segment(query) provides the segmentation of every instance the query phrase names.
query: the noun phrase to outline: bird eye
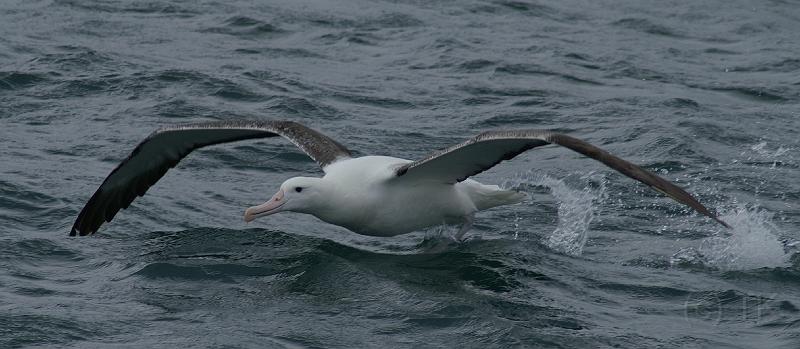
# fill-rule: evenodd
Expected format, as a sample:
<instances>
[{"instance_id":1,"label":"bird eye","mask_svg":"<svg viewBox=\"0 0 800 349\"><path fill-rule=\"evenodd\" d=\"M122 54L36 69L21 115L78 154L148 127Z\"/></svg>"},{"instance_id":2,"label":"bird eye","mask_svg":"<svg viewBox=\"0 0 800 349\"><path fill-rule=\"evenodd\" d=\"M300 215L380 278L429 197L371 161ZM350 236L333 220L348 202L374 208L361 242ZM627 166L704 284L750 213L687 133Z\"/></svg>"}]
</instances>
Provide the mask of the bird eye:
<instances>
[{"instance_id":1,"label":"bird eye","mask_svg":"<svg viewBox=\"0 0 800 349\"><path fill-rule=\"evenodd\" d=\"M299 193L300 192L302 192L303 188L301 187L295 187L295 191Z\"/></svg>"}]
</instances>

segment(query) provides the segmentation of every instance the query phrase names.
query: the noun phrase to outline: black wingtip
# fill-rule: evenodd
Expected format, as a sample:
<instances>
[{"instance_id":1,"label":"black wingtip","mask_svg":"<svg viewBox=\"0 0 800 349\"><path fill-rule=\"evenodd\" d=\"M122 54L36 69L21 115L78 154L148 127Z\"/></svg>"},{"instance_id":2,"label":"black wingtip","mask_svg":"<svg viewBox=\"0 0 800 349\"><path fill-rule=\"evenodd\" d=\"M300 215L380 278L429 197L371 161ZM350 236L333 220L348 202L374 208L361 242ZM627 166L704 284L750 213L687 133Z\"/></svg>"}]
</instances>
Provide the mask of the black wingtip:
<instances>
[{"instance_id":1,"label":"black wingtip","mask_svg":"<svg viewBox=\"0 0 800 349\"><path fill-rule=\"evenodd\" d=\"M729 229L733 229L734 228L727 223L719 218L715 216L714 215L713 219L725 227Z\"/></svg>"},{"instance_id":2,"label":"black wingtip","mask_svg":"<svg viewBox=\"0 0 800 349\"><path fill-rule=\"evenodd\" d=\"M89 231L79 229L76 223L71 229L69 235L70 237L79 236L88 236L93 234L93 231L89 230Z\"/></svg>"}]
</instances>

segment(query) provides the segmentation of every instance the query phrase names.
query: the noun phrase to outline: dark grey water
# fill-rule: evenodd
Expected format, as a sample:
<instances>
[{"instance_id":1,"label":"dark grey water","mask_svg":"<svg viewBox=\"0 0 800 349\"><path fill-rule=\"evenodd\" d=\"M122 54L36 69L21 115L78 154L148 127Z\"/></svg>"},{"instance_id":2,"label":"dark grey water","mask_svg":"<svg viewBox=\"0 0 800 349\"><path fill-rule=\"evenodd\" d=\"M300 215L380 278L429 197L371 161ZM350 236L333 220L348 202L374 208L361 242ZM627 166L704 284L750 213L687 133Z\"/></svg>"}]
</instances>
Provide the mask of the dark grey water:
<instances>
[{"instance_id":1,"label":"dark grey water","mask_svg":"<svg viewBox=\"0 0 800 349\"><path fill-rule=\"evenodd\" d=\"M800 341L800 263L795 245L800 239L800 110L800 4L789 1L552 1L292 1L288 2L226 1L5 0L0 11L0 347L207 347L212 348L317 347L798 348ZM507 128L554 128L587 139L684 185L736 227L727 234L712 222L592 161L560 148L537 149L477 177L481 181L522 188L533 194L531 202L483 212L467 242L441 253L425 253L446 236L447 228L390 238L366 238L300 214L283 214L244 225L243 208L265 201L286 177L319 173L315 165L290 144L276 140L246 142L197 151L93 238L66 238L73 219L104 177L143 137L162 124L236 118L297 120L326 132L360 153L416 158L485 130Z\"/></svg>"}]
</instances>

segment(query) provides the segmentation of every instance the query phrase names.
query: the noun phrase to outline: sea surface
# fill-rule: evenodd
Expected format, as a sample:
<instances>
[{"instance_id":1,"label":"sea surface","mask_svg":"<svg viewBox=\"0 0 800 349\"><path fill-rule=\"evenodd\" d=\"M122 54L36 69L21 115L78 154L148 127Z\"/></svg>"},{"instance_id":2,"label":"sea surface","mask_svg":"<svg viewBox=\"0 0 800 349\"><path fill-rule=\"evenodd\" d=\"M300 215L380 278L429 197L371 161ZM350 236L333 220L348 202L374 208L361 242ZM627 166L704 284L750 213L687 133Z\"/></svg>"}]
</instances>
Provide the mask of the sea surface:
<instances>
[{"instance_id":1,"label":"sea surface","mask_svg":"<svg viewBox=\"0 0 800 349\"><path fill-rule=\"evenodd\" d=\"M375 1L3 0L0 4L0 348L800 348L800 3L793 1L581 1ZM528 202L480 212L466 242L454 243L450 237L457 228L444 226L391 238L364 237L303 214L284 213L244 224L243 209L267 200L287 177L321 175L316 165L290 143L279 139L254 140L205 148L193 153L92 238L67 237L77 214L108 173L150 132L167 124L234 119L293 119L330 135L360 155L376 154L415 159L489 129L550 128L587 140L680 184L733 226L731 231L650 189L576 153L554 146L534 149L474 178L530 193Z\"/></svg>"}]
</instances>

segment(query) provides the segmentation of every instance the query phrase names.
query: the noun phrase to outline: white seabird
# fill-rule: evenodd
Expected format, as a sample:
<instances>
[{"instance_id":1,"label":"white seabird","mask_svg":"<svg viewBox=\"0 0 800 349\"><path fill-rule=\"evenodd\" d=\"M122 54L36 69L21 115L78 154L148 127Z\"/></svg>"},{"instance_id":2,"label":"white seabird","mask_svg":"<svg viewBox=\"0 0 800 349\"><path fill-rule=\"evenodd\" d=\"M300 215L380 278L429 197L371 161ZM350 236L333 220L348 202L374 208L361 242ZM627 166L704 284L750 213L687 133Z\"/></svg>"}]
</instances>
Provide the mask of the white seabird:
<instances>
[{"instance_id":1,"label":"white seabird","mask_svg":"<svg viewBox=\"0 0 800 349\"><path fill-rule=\"evenodd\" d=\"M549 144L560 145L599 161L612 168L655 189L728 227L725 223L684 190L655 174L579 139L546 130L489 131L416 161L386 156L366 156L354 158L346 147L314 130L292 121L223 121L165 127L154 132L138 145L128 157L111 172L79 214L69 235L91 235L105 222L110 222L118 211L128 207L137 196L141 196L171 168L192 151L206 146L249 139L282 136L297 146L318 163L325 173L322 178L297 177L286 180L268 202L246 209L244 219L248 222L257 218L285 211L311 214L326 222L344 227L359 234L377 236L393 236L440 224L462 224L455 238L459 239L471 228L475 212L498 206L518 203L527 196L523 193L502 189L495 185L485 185L468 178L532 148Z\"/></svg>"}]
</instances>

